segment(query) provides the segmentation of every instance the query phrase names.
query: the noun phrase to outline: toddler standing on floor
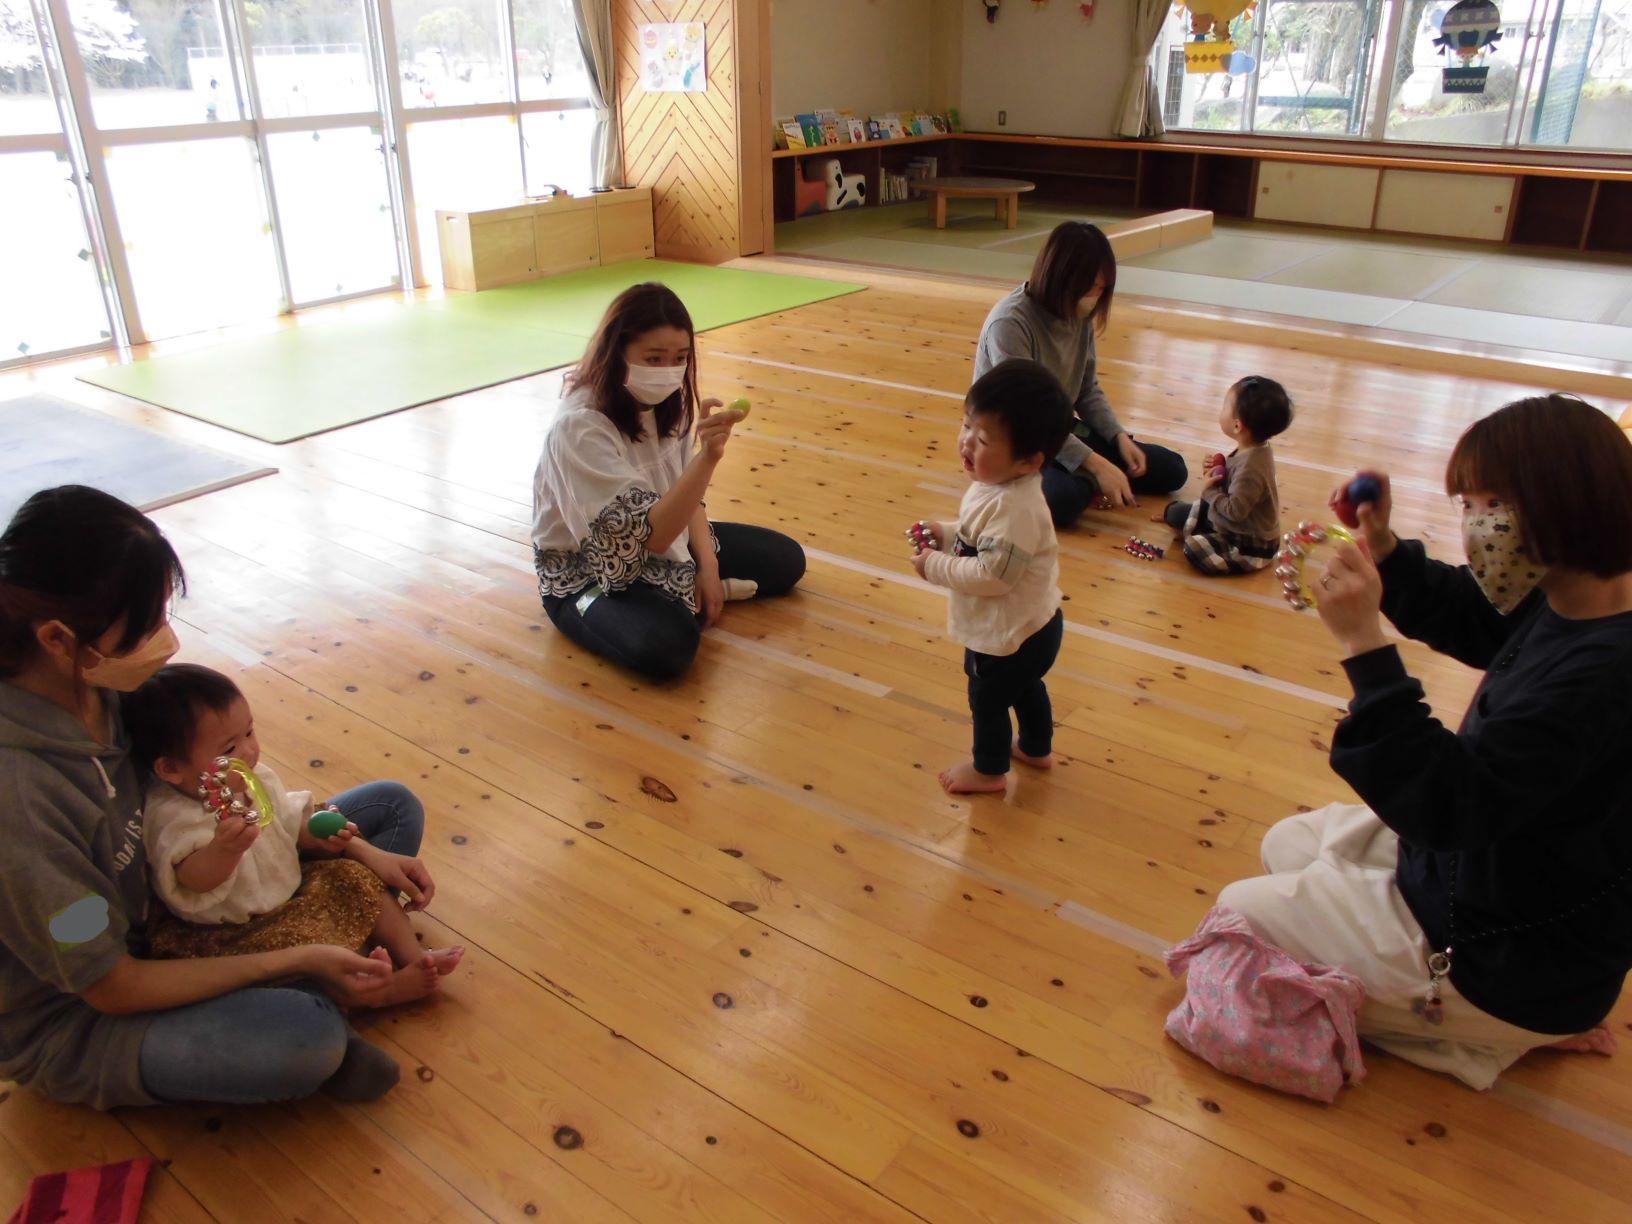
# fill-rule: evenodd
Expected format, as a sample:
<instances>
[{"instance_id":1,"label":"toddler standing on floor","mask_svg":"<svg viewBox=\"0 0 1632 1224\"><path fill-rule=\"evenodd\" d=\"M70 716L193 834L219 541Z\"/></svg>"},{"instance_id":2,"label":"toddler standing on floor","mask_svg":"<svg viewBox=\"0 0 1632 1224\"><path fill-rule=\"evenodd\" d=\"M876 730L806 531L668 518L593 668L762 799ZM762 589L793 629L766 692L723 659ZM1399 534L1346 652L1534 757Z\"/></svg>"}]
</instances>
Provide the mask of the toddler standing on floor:
<instances>
[{"instance_id":1,"label":"toddler standing on floor","mask_svg":"<svg viewBox=\"0 0 1632 1224\"><path fill-rule=\"evenodd\" d=\"M1057 543L1051 514L1043 494L1041 469L1057 452L1071 429L1073 407L1054 375L1034 360L1010 359L995 366L974 383L967 395L958 444L963 465L973 482L963 498L957 523L920 523L923 544L912 565L926 581L949 588L949 633L966 648L964 663L974 730L972 760L943 771L938 777L949 794L1004 791L1011 757L1038 768L1052 767L1052 710L1044 679L1060 649L1063 631ZM1014 738L1010 708L1020 724Z\"/></svg>"},{"instance_id":2,"label":"toddler standing on floor","mask_svg":"<svg viewBox=\"0 0 1632 1224\"><path fill-rule=\"evenodd\" d=\"M287 792L274 772L259 760L260 749L249 704L228 676L196 664L166 665L121 704L137 764L149 774L143 813L143 836L155 890L169 913L155 913L148 934L155 958L225 956L315 944L360 948L366 941L379 945L376 956L389 955L396 970L388 986L369 995L371 1005L399 1004L431 994L460 961L464 948L422 950L407 916L369 864L371 848L349 823L334 837L319 840L306 827L314 806L310 792ZM265 827L234 813L217 819L200 798L200 779L220 757L237 758L250 767L272 800L274 817ZM301 862L301 851L325 851L345 857ZM231 780L233 791L242 790L242 780Z\"/></svg>"},{"instance_id":3,"label":"toddler standing on floor","mask_svg":"<svg viewBox=\"0 0 1632 1224\"><path fill-rule=\"evenodd\" d=\"M1288 429L1293 415L1292 403L1282 384L1263 376L1248 376L1235 383L1226 394L1219 420L1221 431L1238 446L1226 459L1222 477L1210 476L1196 502L1173 501L1166 507L1162 519L1182 536L1183 553L1195 568L1208 575L1242 574L1271 566L1281 541L1279 499L1271 439Z\"/></svg>"}]
</instances>

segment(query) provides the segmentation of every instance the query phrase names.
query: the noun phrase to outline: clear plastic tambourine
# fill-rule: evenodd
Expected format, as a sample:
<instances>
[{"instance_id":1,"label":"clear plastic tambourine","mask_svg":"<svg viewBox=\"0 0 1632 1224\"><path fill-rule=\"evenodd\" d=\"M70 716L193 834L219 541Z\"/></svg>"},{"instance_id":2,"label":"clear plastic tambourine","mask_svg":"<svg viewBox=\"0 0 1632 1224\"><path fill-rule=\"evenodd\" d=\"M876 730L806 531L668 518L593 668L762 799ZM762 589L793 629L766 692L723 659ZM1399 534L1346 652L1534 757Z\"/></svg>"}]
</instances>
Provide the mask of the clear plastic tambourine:
<instances>
[{"instance_id":1,"label":"clear plastic tambourine","mask_svg":"<svg viewBox=\"0 0 1632 1224\"><path fill-rule=\"evenodd\" d=\"M235 815L258 827L268 826L275 818L275 809L270 794L249 765L238 758L217 757L210 769L201 774L197 793L204 806L220 820Z\"/></svg>"},{"instance_id":2,"label":"clear plastic tambourine","mask_svg":"<svg viewBox=\"0 0 1632 1224\"><path fill-rule=\"evenodd\" d=\"M1340 544L1355 543L1355 537L1343 526L1304 521L1294 530L1283 535L1281 548L1277 554L1274 574L1280 580L1284 596L1292 608L1299 611L1317 606L1316 588L1306 578L1310 563L1318 563L1323 568Z\"/></svg>"}]
</instances>

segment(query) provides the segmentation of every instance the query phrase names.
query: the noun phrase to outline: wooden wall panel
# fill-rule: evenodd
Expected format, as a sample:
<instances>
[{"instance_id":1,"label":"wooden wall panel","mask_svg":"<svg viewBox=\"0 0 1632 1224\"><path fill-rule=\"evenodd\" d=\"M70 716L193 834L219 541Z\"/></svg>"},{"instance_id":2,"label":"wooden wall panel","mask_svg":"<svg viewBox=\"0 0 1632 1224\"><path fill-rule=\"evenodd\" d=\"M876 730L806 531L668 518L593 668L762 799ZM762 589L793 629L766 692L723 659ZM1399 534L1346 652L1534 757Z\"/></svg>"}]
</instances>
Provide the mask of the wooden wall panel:
<instances>
[{"instance_id":1,"label":"wooden wall panel","mask_svg":"<svg viewBox=\"0 0 1632 1224\"><path fill-rule=\"evenodd\" d=\"M741 163L738 120L737 63L735 0L614 0L614 23L626 182L653 189L656 254L660 257L719 263L743 253ZM641 86L638 28L646 22L701 22L706 26L708 87L703 93L647 93Z\"/></svg>"}]
</instances>

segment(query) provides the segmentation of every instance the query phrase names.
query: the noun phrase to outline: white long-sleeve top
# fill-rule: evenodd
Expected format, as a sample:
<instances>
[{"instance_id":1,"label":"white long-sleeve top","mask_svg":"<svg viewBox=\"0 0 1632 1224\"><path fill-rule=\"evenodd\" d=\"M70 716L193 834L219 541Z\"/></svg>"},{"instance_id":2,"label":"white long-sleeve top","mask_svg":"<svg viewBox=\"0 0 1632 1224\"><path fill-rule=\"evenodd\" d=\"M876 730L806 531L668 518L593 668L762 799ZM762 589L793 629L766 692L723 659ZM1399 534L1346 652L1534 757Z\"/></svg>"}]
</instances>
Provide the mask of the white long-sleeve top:
<instances>
[{"instance_id":1,"label":"white long-sleeve top","mask_svg":"<svg viewBox=\"0 0 1632 1224\"><path fill-rule=\"evenodd\" d=\"M1027 638L1047 624L1061 604L1056 534L1043 492L1040 473L999 484L972 483L962 500L958 522L938 524L944 550L929 553L923 571L926 580L949 589L948 634L969 650L996 656L1012 655Z\"/></svg>"},{"instance_id":2,"label":"white long-sleeve top","mask_svg":"<svg viewBox=\"0 0 1632 1224\"><path fill-rule=\"evenodd\" d=\"M218 820L199 799L169 784L155 781L146 792L142 831L154 888L168 910L185 921L206 925L244 923L279 906L294 894L302 880L298 846L299 830L312 811L312 793L305 791L288 792L269 765L261 761L253 769L272 799L276 812L274 820L264 828L226 881L205 894L185 888L176 877L176 867L192 853L211 844Z\"/></svg>"}]
</instances>

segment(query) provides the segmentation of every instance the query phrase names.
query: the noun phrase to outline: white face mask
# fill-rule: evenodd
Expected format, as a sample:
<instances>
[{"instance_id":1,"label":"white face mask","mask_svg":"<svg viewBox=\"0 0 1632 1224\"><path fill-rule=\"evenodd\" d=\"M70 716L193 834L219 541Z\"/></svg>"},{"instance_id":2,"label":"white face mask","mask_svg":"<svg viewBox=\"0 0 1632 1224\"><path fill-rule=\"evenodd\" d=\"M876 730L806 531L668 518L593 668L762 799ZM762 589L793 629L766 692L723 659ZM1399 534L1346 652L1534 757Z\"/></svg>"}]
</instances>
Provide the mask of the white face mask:
<instances>
[{"instance_id":1,"label":"white face mask","mask_svg":"<svg viewBox=\"0 0 1632 1224\"><path fill-rule=\"evenodd\" d=\"M93 650L98 656L96 662L84 668L82 674L86 683L94 687L126 692L134 691L166 664L179 651L179 641L168 619L148 639L129 654L121 656L103 656Z\"/></svg>"},{"instance_id":2,"label":"white face mask","mask_svg":"<svg viewBox=\"0 0 1632 1224\"><path fill-rule=\"evenodd\" d=\"M672 366L657 366L635 365L629 367L625 387L636 400L651 407L661 403L683 387L687 368L685 363Z\"/></svg>"},{"instance_id":3,"label":"white face mask","mask_svg":"<svg viewBox=\"0 0 1632 1224\"><path fill-rule=\"evenodd\" d=\"M1513 510L1497 497L1480 497L1464 500L1462 527L1463 541L1471 572L1484 595L1499 612L1508 616L1535 589L1545 572L1545 568L1534 563L1528 555L1524 539Z\"/></svg>"}]
</instances>

